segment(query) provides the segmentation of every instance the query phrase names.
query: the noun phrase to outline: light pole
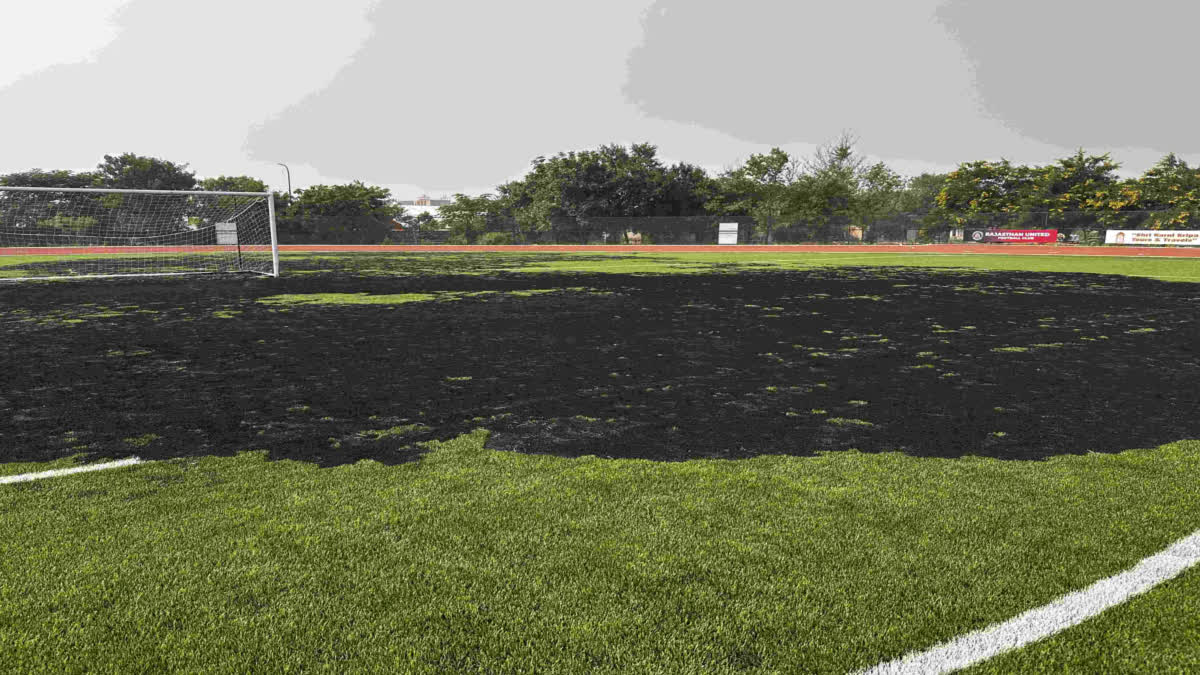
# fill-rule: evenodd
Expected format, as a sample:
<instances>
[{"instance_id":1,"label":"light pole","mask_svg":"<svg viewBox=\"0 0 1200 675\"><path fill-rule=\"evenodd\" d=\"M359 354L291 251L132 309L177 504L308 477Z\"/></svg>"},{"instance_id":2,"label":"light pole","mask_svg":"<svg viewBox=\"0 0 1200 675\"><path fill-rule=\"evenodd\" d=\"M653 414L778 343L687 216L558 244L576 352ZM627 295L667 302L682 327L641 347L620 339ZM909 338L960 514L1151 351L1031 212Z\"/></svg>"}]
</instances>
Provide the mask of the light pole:
<instances>
[{"instance_id":1,"label":"light pole","mask_svg":"<svg viewBox=\"0 0 1200 675\"><path fill-rule=\"evenodd\" d=\"M290 170L286 164L282 163L278 163L276 164L285 168L287 177L288 193L290 197L292 192L291 186Z\"/></svg>"}]
</instances>

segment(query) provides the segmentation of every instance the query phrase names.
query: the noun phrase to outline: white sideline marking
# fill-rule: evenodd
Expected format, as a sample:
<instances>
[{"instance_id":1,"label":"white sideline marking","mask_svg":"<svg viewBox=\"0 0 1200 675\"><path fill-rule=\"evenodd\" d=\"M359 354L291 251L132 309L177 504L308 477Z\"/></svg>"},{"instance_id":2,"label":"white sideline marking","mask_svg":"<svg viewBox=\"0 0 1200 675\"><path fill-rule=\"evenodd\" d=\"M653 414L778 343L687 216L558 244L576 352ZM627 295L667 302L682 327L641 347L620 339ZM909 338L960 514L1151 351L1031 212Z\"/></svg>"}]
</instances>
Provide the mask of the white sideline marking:
<instances>
[{"instance_id":1,"label":"white sideline marking","mask_svg":"<svg viewBox=\"0 0 1200 675\"><path fill-rule=\"evenodd\" d=\"M857 673L860 675L905 675L921 673L949 673L1039 640L1078 624L1153 587L1178 575L1200 561L1200 529L1159 553L1145 559L1129 570L1100 581L1085 589L1065 595L1045 606L1031 610L1009 621L970 633L922 652L916 652Z\"/></svg>"},{"instance_id":2,"label":"white sideline marking","mask_svg":"<svg viewBox=\"0 0 1200 675\"><path fill-rule=\"evenodd\" d=\"M59 469L33 473L29 473L10 476L0 476L0 484L23 482L71 474L116 468L144 463L139 457L131 457L124 460L64 469Z\"/></svg>"}]
</instances>

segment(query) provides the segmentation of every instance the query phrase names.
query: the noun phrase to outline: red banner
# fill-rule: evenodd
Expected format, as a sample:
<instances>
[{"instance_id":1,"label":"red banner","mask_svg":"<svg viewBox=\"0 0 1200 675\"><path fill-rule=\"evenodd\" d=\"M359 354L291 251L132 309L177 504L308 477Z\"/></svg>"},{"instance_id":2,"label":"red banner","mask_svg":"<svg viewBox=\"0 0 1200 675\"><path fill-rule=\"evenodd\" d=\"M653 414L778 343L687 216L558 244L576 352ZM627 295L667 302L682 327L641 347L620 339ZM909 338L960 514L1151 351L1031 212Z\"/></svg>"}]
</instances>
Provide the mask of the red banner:
<instances>
[{"instance_id":1,"label":"red banner","mask_svg":"<svg viewBox=\"0 0 1200 675\"><path fill-rule=\"evenodd\" d=\"M1057 243L1058 229L1036 230L984 229L967 229L964 234L964 243Z\"/></svg>"}]
</instances>

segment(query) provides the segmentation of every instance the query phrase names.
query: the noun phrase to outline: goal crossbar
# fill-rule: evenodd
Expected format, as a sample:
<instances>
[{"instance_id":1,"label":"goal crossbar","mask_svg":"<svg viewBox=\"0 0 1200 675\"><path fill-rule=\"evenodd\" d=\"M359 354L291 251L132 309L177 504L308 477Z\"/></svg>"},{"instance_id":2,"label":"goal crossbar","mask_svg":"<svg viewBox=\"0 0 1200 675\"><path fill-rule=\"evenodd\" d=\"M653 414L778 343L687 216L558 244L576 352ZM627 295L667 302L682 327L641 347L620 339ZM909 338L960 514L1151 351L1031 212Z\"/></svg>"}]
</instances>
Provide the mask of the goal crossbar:
<instances>
[{"instance_id":1,"label":"goal crossbar","mask_svg":"<svg viewBox=\"0 0 1200 675\"><path fill-rule=\"evenodd\" d=\"M0 186L0 280L12 280L243 272L279 276L279 262L274 197L272 192L154 190Z\"/></svg>"},{"instance_id":2,"label":"goal crossbar","mask_svg":"<svg viewBox=\"0 0 1200 675\"><path fill-rule=\"evenodd\" d=\"M176 195L209 195L269 197L274 194L270 192L201 191L163 190L148 190L93 188L69 188L12 186L0 185L0 191L33 192L99 193L124 194L153 194Z\"/></svg>"}]
</instances>

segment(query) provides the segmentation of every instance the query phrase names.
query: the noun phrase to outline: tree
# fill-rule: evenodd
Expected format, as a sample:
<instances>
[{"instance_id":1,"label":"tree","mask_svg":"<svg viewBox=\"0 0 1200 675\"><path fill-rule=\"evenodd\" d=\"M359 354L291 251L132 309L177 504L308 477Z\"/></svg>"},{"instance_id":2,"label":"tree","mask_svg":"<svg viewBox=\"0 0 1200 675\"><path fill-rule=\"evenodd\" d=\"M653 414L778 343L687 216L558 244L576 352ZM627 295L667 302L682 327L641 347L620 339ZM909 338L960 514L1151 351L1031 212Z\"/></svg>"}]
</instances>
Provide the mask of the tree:
<instances>
[{"instance_id":1,"label":"tree","mask_svg":"<svg viewBox=\"0 0 1200 675\"><path fill-rule=\"evenodd\" d=\"M605 145L596 150L561 153L553 157L538 156L532 162L532 169L521 179L498 186L498 212L526 231L547 231L563 225L595 229L600 217L635 218L648 216L691 214L704 211L704 204L712 190L711 181L700 168L681 163L667 170L656 157L656 147L643 142L627 148L617 145ZM627 223L604 223L599 227L624 229Z\"/></svg>"},{"instance_id":2,"label":"tree","mask_svg":"<svg viewBox=\"0 0 1200 675\"><path fill-rule=\"evenodd\" d=\"M439 221L432 213L426 212L422 212L415 214L404 214L393 219L400 224L407 228L426 229L433 229L439 227Z\"/></svg>"},{"instance_id":3,"label":"tree","mask_svg":"<svg viewBox=\"0 0 1200 675\"><path fill-rule=\"evenodd\" d=\"M818 148L813 159L804 162L804 176L792 193L793 210L808 220L823 224L835 216L849 216L852 202L858 189L858 177L866 160L854 152L855 137L844 131L839 138Z\"/></svg>"},{"instance_id":4,"label":"tree","mask_svg":"<svg viewBox=\"0 0 1200 675\"><path fill-rule=\"evenodd\" d=\"M1104 196L1110 194L1119 183L1116 172L1120 165L1111 160L1108 154L1088 156L1081 148L1072 156L1060 159L1054 164L1032 169L1035 184L1033 192L1022 204L1022 209L1037 212L1045 212L1040 221L1041 226L1061 229L1092 226L1096 223L1098 216L1108 215L1104 206Z\"/></svg>"},{"instance_id":5,"label":"tree","mask_svg":"<svg viewBox=\"0 0 1200 675\"><path fill-rule=\"evenodd\" d=\"M629 150L619 145L605 145L594 151L590 150L561 154L548 160L539 157L535 162L535 169L525 179L532 189L533 201L550 207L550 215L561 215L580 220L595 216L649 216L661 198L666 179L664 169L655 156L657 150L652 144L633 144Z\"/></svg>"},{"instance_id":6,"label":"tree","mask_svg":"<svg viewBox=\"0 0 1200 675\"><path fill-rule=\"evenodd\" d=\"M254 192L268 192L268 186L261 180L246 176L220 176L213 178L206 178L198 181L198 185L202 190L209 191Z\"/></svg>"},{"instance_id":7,"label":"tree","mask_svg":"<svg viewBox=\"0 0 1200 675\"><path fill-rule=\"evenodd\" d=\"M372 216L390 219L404 214L404 208L391 199L390 190L379 186L366 185L359 181L355 181L349 184L335 185L315 185L295 191L296 195L288 211L290 217Z\"/></svg>"},{"instance_id":8,"label":"tree","mask_svg":"<svg viewBox=\"0 0 1200 675\"><path fill-rule=\"evenodd\" d=\"M274 193L282 208L276 209L282 213L278 220L278 228L281 243L343 243L380 244L389 240L393 227L392 219L404 215L403 207L392 200L388 189L355 181L345 185L316 185L297 191L294 198L284 194Z\"/></svg>"},{"instance_id":9,"label":"tree","mask_svg":"<svg viewBox=\"0 0 1200 675\"><path fill-rule=\"evenodd\" d=\"M96 195L87 193L61 193L52 201L40 199L32 193L20 192L0 192L0 209L10 209L23 212L25 216L36 221L39 227L67 227L79 233L99 225L97 217L79 217L69 214L88 213L101 213L100 200ZM92 188L95 176L92 172L74 172L67 170L44 170L36 168L26 171L12 173L0 176L0 185L31 187Z\"/></svg>"},{"instance_id":10,"label":"tree","mask_svg":"<svg viewBox=\"0 0 1200 675\"><path fill-rule=\"evenodd\" d=\"M898 210L903 213L909 213L922 216L928 214L937 207L937 197L946 179L947 174L929 173L923 173L905 181L898 198Z\"/></svg>"},{"instance_id":11,"label":"tree","mask_svg":"<svg viewBox=\"0 0 1200 675\"><path fill-rule=\"evenodd\" d=\"M502 203L490 194L473 197L460 193L456 193L452 202L441 207L439 213L439 221L451 231L450 243L474 243L487 229L489 219L498 215Z\"/></svg>"},{"instance_id":12,"label":"tree","mask_svg":"<svg viewBox=\"0 0 1200 675\"><path fill-rule=\"evenodd\" d=\"M880 162L861 169L856 179L856 189L851 198L849 209L853 223L861 227L865 233L876 220L899 211L901 193L904 185L904 180L884 163Z\"/></svg>"},{"instance_id":13,"label":"tree","mask_svg":"<svg viewBox=\"0 0 1200 675\"><path fill-rule=\"evenodd\" d=\"M533 160L531 171L522 179L498 187L505 212L527 230L548 230L555 221L569 219L582 224L595 217L634 217L701 214L705 212L704 204L715 192L715 185L701 168L681 163L667 169L657 158L655 146L643 142L627 148L617 145L602 146L597 150L562 153L550 158L539 156Z\"/></svg>"},{"instance_id":14,"label":"tree","mask_svg":"<svg viewBox=\"0 0 1200 675\"><path fill-rule=\"evenodd\" d=\"M52 170L48 171L36 168L22 172L17 172L0 176L0 185L31 187L49 187L82 188L92 187L96 177L92 172L74 172L67 170Z\"/></svg>"},{"instance_id":15,"label":"tree","mask_svg":"<svg viewBox=\"0 0 1200 675\"><path fill-rule=\"evenodd\" d=\"M935 213L961 225L980 216L1001 213L1017 213L1030 210L1029 205L1037 202L1039 190L1038 171L1024 165L1014 166L1005 158L999 162L979 161L960 164L956 170L947 174L937 198Z\"/></svg>"},{"instance_id":16,"label":"tree","mask_svg":"<svg viewBox=\"0 0 1200 675\"><path fill-rule=\"evenodd\" d=\"M799 176L800 163L778 148L772 148L768 154L752 154L743 166L723 172L716 180L716 193L706 204L707 208L721 215L732 215L747 214L764 226L769 240L776 225L794 210L791 188Z\"/></svg>"},{"instance_id":17,"label":"tree","mask_svg":"<svg viewBox=\"0 0 1200 675\"><path fill-rule=\"evenodd\" d=\"M180 165L156 158L139 156L132 153L126 153L119 156L104 155L104 161L97 166L94 182L95 186L116 189L191 190L196 186L196 180L193 172L187 170L187 164Z\"/></svg>"},{"instance_id":18,"label":"tree","mask_svg":"<svg viewBox=\"0 0 1200 675\"><path fill-rule=\"evenodd\" d=\"M552 218L564 216L561 206L561 179L555 175L554 166L546 163L544 158L540 156L533 161L534 169L522 180L511 181L498 187L499 196L488 206L487 219L493 221L500 217L507 218L523 230L532 232L550 230L552 223Z\"/></svg>"},{"instance_id":19,"label":"tree","mask_svg":"<svg viewBox=\"0 0 1200 675\"><path fill-rule=\"evenodd\" d=\"M655 216L692 216L707 215L705 204L717 194L717 184L703 168L681 162L665 170L664 175L665 180L655 210Z\"/></svg>"},{"instance_id":20,"label":"tree","mask_svg":"<svg viewBox=\"0 0 1200 675\"><path fill-rule=\"evenodd\" d=\"M843 131L841 135L835 140L818 147L814 154L814 158L804 163L805 170L812 175L829 173L847 177L856 176L863 168L865 164L865 158L857 154L854 149L858 139L849 132Z\"/></svg>"},{"instance_id":21,"label":"tree","mask_svg":"<svg viewBox=\"0 0 1200 675\"><path fill-rule=\"evenodd\" d=\"M1170 152L1140 177L1122 186L1121 194L1123 198L1109 205L1154 210L1147 219L1145 226L1151 229L1169 229L1179 227L1192 227L1200 213L1200 171L1190 166Z\"/></svg>"},{"instance_id":22,"label":"tree","mask_svg":"<svg viewBox=\"0 0 1200 675\"><path fill-rule=\"evenodd\" d=\"M854 146L857 141L849 132L843 132L837 139L819 147L812 158L803 163L804 171L788 192L788 210L793 218L806 222L810 228L821 229L836 221L848 224L855 224L866 229L875 218L895 209L902 181L898 175L882 163L867 165L866 158L856 152Z\"/></svg>"}]
</instances>

